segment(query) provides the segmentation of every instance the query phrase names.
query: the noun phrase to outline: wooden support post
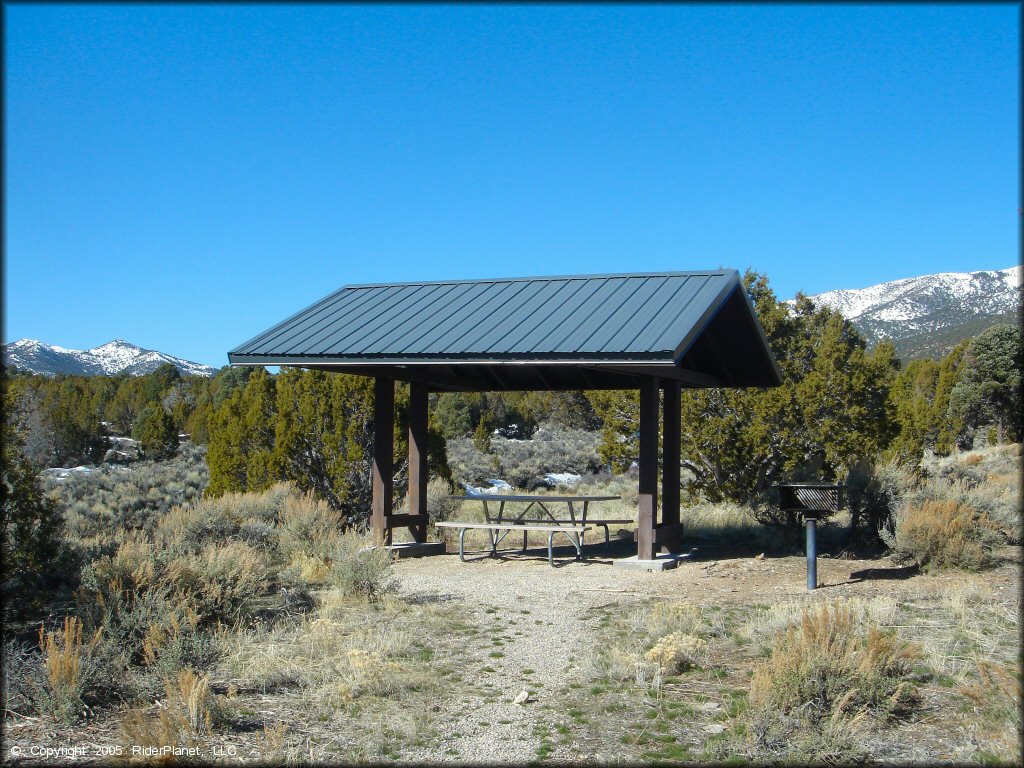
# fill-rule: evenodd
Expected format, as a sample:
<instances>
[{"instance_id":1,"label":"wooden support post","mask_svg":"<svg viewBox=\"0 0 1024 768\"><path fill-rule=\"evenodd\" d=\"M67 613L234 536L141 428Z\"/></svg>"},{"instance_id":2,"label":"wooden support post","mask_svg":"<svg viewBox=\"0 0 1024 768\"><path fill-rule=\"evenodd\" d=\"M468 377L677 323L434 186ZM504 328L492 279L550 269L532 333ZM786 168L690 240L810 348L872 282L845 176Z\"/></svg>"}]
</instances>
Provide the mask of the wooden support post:
<instances>
[{"instance_id":1,"label":"wooden support post","mask_svg":"<svg viewBox=\"0 0 1024 768\"><path fill-rule=\"evenodd\" d=\"M662 380L663 392L662 451L662 525L667 527L680 524L680 451L681 429L681 402L680 383L669 380ZM681 540L670 540L662 545L662 550L671 553L678 553L681 549Z\"/></svg>"},{"instance_id":2,"label":"wooden support post","mask_svg":"<svg viewBox=\"0 0 1024 768\"><path fill-rule=\"evenodd\" d=\"M639 430L639 509L637 531L638 550L637 555L638 560L654 560L654 527L657 517L658 447L658 424L659 396L658 379L651 377L644 380L640 387Z\"/></svg>"},{"instance_id":3,"label":"wooden support post","mask_svg":"<svg viewBox=\"0 0 1024 768\"><path fill-rule=\"evenodd\" d=\"M374 391L372 494L371 526L375 542L379 545L390 544L391 534L384 518L392 513L394 458L394 380L387 377L375 377Z\"/></svg>"},{"instance_id":4,"label":"wooden support post","mask_svg":"<svg viewBox=\"0 0 1024 768\"><path fill-rule=\"evenodd\" d=\"M428 464L427 446L428 434L428 393L426 384L412 382L410 386L410 401L408 439L408 514L422 516L420 524L408 527L414 540L421 543L426 541Z\"/></svg>"}]
</instances>

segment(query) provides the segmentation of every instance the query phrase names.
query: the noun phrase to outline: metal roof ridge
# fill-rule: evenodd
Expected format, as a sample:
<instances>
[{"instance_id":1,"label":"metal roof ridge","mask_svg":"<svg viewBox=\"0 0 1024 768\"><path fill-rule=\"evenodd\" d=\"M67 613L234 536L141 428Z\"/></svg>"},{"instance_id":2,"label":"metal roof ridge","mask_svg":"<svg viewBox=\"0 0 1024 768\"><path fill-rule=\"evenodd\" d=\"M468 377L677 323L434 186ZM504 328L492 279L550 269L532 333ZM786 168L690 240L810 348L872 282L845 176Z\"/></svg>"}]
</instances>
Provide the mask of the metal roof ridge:
<instances>
[{"instance_id":1,"label":"metal roof ridge","mask_svg":"<svg viewBox=\"0 0 1024 768\"><path fill-rule=\"evenodd\" d=\"M470 279L452 279L352 284L343 285L337 290L391 287L404 287L449 284L453 285L464 284L478 284L523 281L557 281L624 278L678 277L689 276L723 276L737 270L730 268L721 268L714 270L668 271L620 273L577 274L565 275L547 275Z\"/></svg>"}]
</instances>

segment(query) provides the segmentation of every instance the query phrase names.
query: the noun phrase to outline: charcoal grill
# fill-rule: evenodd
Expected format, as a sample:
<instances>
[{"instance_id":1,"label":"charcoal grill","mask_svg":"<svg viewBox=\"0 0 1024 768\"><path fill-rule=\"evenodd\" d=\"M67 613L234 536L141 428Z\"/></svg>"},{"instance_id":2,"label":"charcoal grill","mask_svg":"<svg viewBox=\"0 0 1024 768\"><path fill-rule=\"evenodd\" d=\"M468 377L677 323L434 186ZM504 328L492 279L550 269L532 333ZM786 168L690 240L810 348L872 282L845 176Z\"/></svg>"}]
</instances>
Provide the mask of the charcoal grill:
<instances>
[{"instance_id":1,"label":"charcoal grill","mask_svg":"<svg viewBox=\"0 0 1024 768\"><path fill-rule=\"evenodd\" d=\"M806 531L807 589L814 590L817 586L816 559L816 524L819 517L841 510L845 505L845 487L843 483L810 482L812 483L782 483L775 486L779 496L779 507L781 511L798 513L802 516Z\"/></svg>"}]
</instances>

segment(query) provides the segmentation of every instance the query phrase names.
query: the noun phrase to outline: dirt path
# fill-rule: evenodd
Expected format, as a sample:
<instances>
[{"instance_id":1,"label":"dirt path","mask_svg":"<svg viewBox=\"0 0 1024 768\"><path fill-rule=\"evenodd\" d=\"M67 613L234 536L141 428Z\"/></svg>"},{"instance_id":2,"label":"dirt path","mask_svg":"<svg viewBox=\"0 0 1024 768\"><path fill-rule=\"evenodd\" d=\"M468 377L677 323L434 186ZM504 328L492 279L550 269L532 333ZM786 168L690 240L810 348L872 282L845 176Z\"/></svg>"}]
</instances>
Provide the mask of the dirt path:
<instances>
[{"instance_id":1,"label":"dirt path","mask_svg":"<svg viewBox=\"0 0 1024 768\"><path fill-rule=\"evenodd\" d=\"M409 755L412 760L427 759L466 762L524 762L537 758L542 742L541 734L550 727L565 687L572 681L580 679L598 616L594 609L612 603L628 603L641 599L627 591L649 589L655 575L612 568L609 562L572 563L552 569L544 559L520 558L460 563L456 555L398 562L395 569L401 581L401 593L413 599L436 599L438 593L480 631L450 659L464 674L458 697L438 703L440 717L449 723L445 739L435 752ZM593 759L593 755L580 755L568 743L547 754L556 760ZM525 689L530 698L523 704L514 703Z\"/></svg>"}]
</instances>

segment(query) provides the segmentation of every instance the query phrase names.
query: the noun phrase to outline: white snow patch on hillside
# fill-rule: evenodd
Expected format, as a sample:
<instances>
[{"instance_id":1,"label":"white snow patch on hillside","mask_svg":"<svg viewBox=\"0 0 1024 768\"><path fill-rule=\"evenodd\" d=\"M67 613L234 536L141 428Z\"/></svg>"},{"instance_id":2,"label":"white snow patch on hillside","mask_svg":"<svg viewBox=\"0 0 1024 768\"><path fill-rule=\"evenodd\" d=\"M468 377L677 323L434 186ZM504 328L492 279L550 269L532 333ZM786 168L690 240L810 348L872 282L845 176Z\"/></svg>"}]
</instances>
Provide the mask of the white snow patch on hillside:
<instances>
[{"instance_id":1,"label":"white snow patch on hillside","mask_svg":"<svg viewBox=\"0 0 1024 768\"><path fill-rule=\"evenodd\" d=\"M1010 287L1020 287L1024 282L1024 267L1020 266L1001 271L1003 282Z\"/></svg>"}]
</instances>

